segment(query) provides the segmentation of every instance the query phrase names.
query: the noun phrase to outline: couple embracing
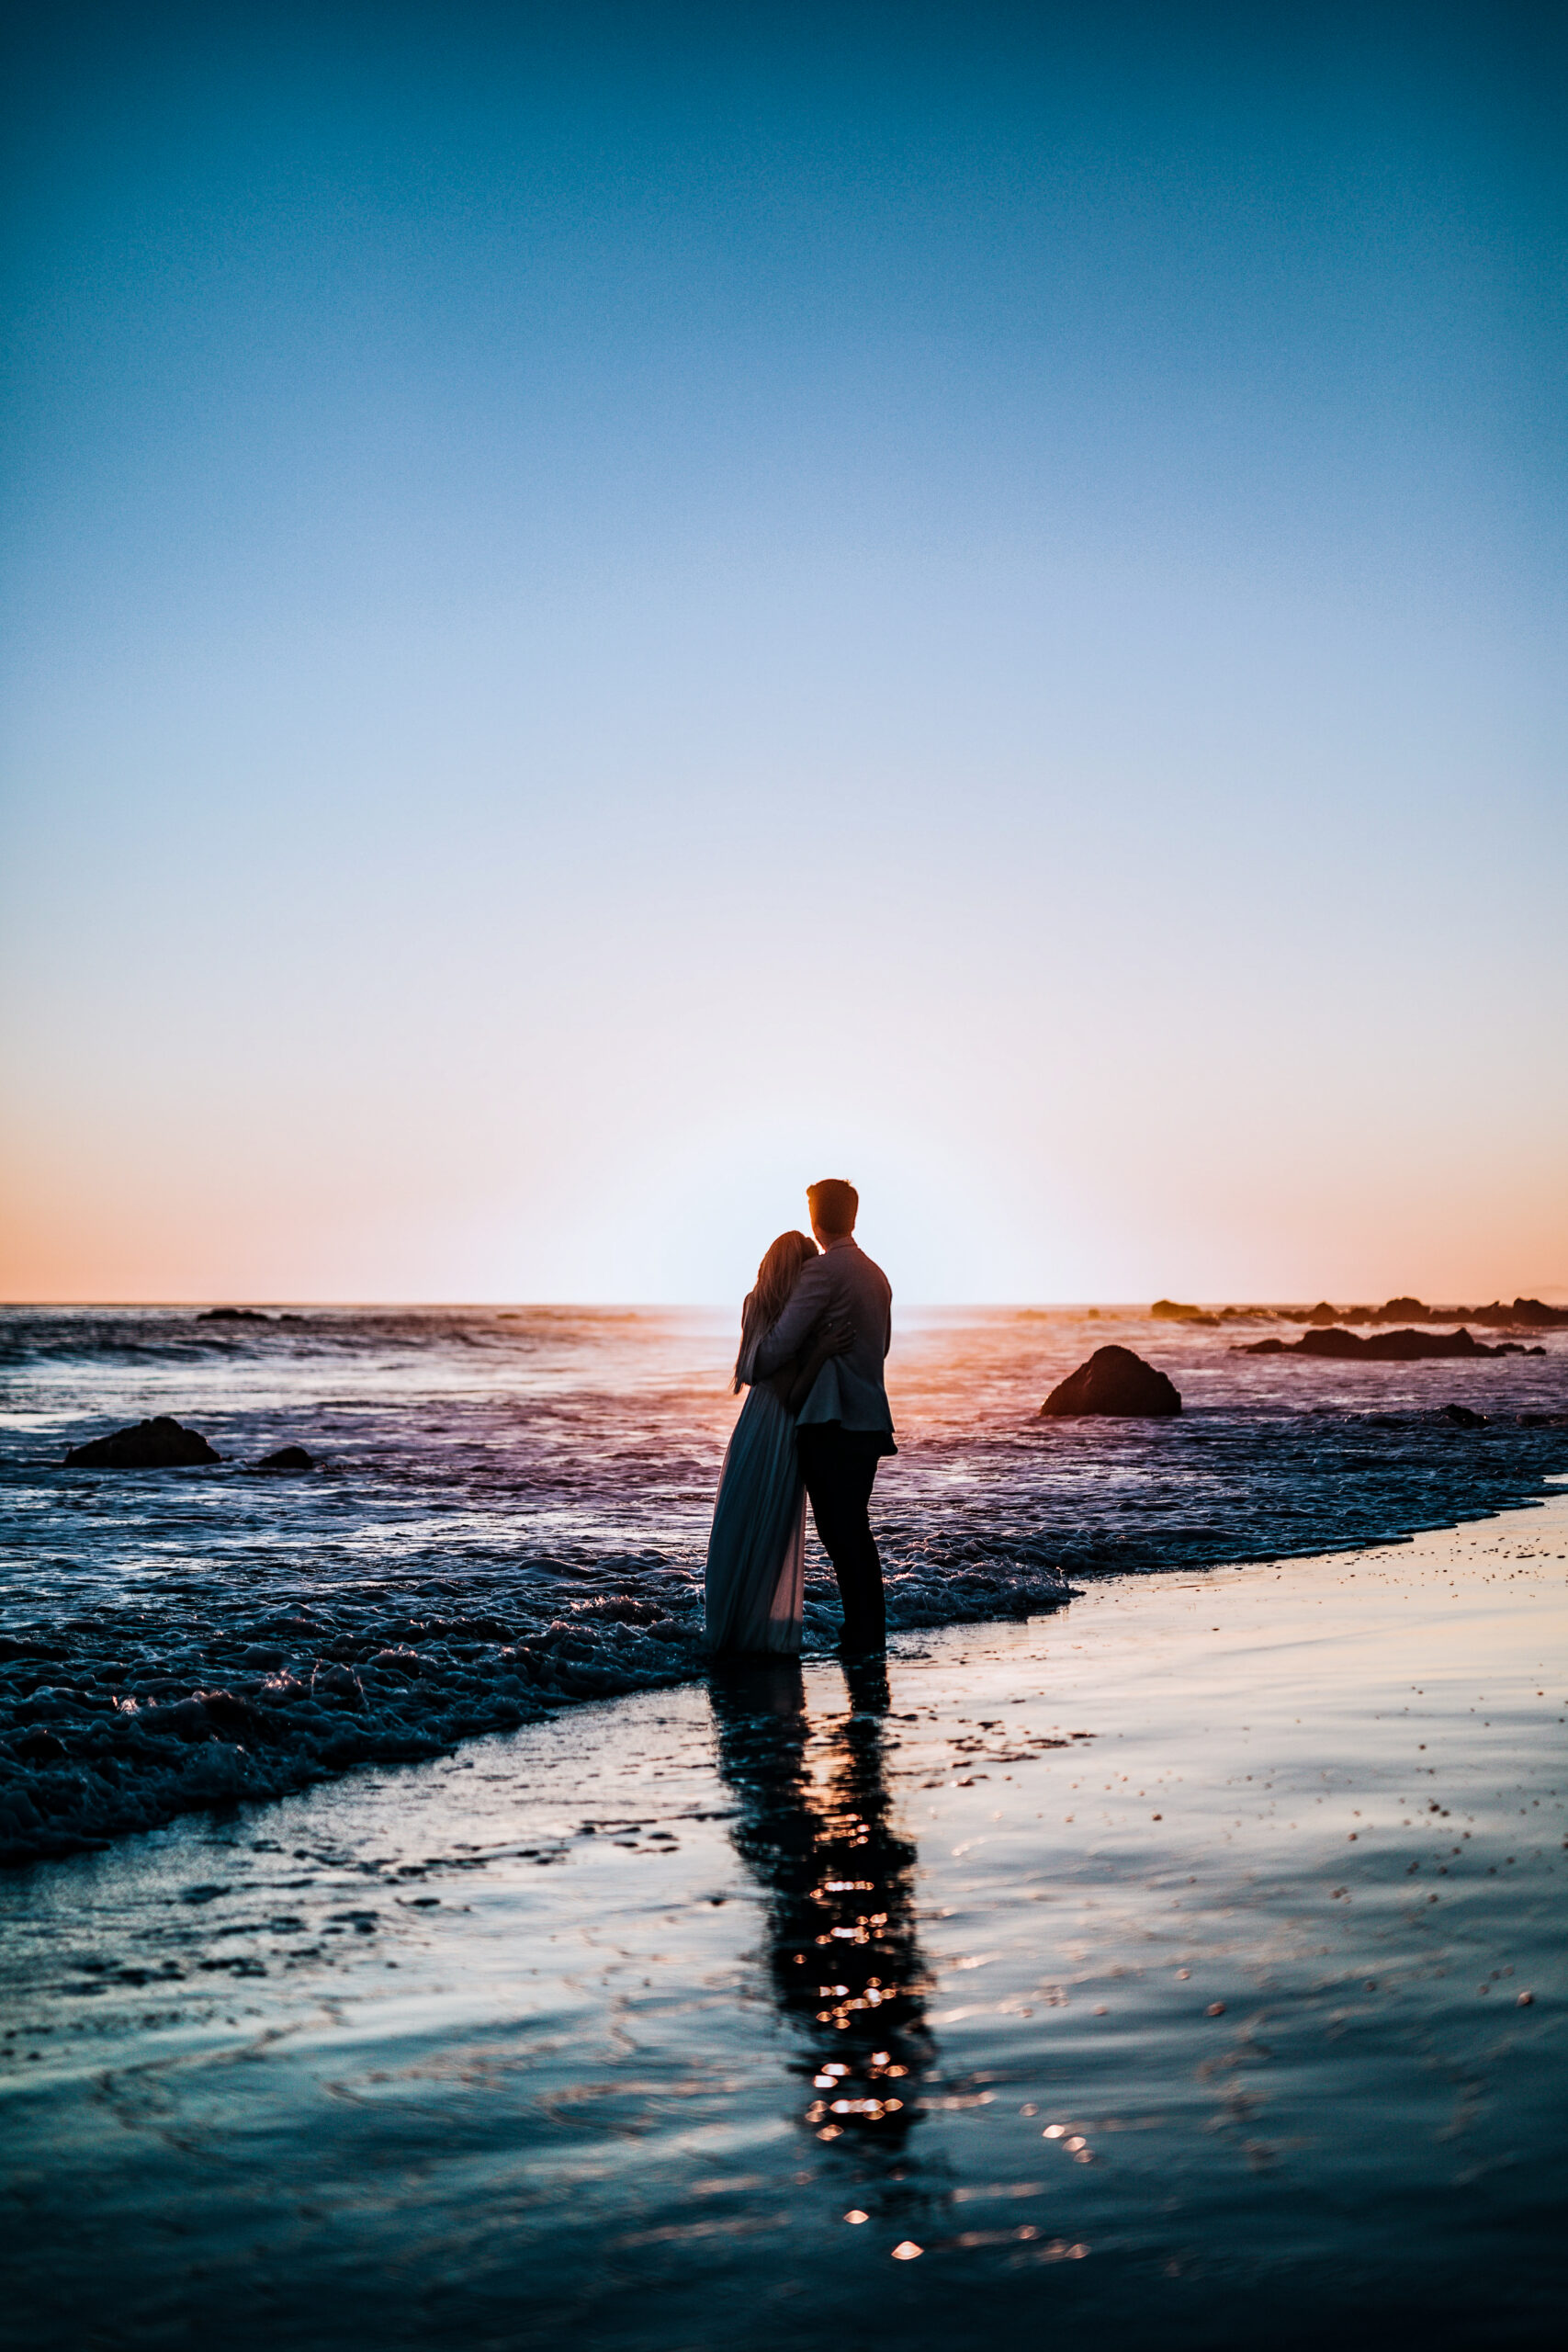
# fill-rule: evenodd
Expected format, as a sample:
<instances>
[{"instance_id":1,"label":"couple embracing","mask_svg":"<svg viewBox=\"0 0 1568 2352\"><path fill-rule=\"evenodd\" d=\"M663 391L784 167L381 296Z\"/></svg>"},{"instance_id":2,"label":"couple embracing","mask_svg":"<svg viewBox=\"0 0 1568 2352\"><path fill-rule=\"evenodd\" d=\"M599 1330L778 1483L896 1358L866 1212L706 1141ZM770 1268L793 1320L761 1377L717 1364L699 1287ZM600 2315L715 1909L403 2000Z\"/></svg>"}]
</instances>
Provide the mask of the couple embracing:
<instances>
[{"instance_id":1,"label":"couple embracing","mask_svg":"<svg viewBox=\"0 0 1568 2352\"><path fill-rule=\"evenodd\" d=\"M818 1535L832 1561L843 1605L842 1650L861 1657L883 1649L886 1627L881 1566L867 1513L879 1459L897 1452L882 1370L890 1342L890 1285L852 1238L859 1194L843 1180L826 1180L807 1189L813 1238L797 1232L782 1234L768 1249L745 1306L733 1387L750 1390L725 1457L705 1566L708 1645L716 1652L795 1654L802 1635L806 1500L809 1497Z\"/></svg>"}]
</instances>

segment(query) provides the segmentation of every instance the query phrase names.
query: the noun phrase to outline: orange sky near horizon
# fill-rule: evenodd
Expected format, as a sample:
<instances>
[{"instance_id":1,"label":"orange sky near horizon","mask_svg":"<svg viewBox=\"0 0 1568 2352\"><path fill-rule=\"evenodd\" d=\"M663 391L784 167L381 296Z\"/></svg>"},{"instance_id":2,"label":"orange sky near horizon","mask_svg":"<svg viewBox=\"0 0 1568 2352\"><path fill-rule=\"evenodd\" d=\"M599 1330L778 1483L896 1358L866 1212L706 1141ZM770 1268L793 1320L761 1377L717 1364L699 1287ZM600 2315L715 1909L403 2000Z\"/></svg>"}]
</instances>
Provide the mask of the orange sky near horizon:
<instances>
[{"instance_id":1,"label":"orange sky near horizon","mask_svg":"<svg viewBox=\"0 0 1568 2352\"><path fill-rule=\"evenodd\" d=\"M908 1303L1036 1303L1178 1297L1207 1301L1379 1301L1405 1291L1441 1303L1568 1295L1568 1246L1560 1192L1529 1177L1526 1152L1480 1125L1447 1142L1430 1132L1406 1151L1348 1133L1337 1155L1288 1122L1246 1144L1232 1131L1217 1152L1206 1119L1158 1096L1152 1069L1134 1101L1067 1100L1064 1072L1048 1107L987 1097L981 1073L931 1072L924 1117L883 1098L869 1114L819 1089L795 1122L732 1101L694 1103L689 1080L661 1086L625 1070L626 1097L587 1118L565 1072L553 1103L530 1083L510 1093L479 1082L467 1103L446 1070L435 1114L416 1127L398 1084L301 1101L282 1085L258 1103L231 1078L204 1115L175 1130L174 1095L192 1083L175 1068L118 1081L109 1145L85 1115L64 1150L12 1149L0 1193L0 1295L14 1301L735 1301L774 1231L806 1223L805 1180L849 1172L863 1191L860 1234ZM931 1098L953 1103L952 1118L933 1115Z\"/></svg>"}]
</instances>

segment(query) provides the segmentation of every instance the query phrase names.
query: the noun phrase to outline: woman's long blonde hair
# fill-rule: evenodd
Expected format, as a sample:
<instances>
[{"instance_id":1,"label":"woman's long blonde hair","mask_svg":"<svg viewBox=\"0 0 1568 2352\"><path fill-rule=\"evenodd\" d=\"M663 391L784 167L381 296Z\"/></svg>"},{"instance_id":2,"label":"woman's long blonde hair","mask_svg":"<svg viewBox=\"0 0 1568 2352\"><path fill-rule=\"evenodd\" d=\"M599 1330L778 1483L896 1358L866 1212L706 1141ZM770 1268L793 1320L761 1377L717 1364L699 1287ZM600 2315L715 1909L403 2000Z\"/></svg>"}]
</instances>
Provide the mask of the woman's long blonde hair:
<instances>
[{"instance_id":1,"label":"woman's long blonde hair","mask_svg":"<svg viewBox=\"0 0 1568 2352\"><path fill-rule=\"evenodd\" d=\"M818 1254L816 1243L806 1234L792 1230L780 1235L770 1246L760 1263L756 1284L745 1300L742 1312L742 1335L732 1384L732 1392L739 1392L750 1375L749 1366L758 1345L782 1313L804 1264Z\"/></svg>"}]
</instances>

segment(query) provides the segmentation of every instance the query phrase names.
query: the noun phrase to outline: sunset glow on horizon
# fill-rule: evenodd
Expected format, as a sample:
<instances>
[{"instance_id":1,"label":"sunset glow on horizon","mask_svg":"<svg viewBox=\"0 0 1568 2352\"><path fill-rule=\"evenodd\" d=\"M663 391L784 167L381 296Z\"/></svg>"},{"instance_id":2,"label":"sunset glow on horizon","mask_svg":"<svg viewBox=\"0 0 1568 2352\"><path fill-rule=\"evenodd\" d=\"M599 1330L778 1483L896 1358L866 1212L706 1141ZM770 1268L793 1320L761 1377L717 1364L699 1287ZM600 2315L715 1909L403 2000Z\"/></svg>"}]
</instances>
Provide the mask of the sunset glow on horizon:
<instances>
[{"instance_id":1,"label":"sunset glow on horizon","mask_svg":"<svg viewBox=\"0 0 1568 2352\"><path fill-rule=\"evenodd\" d=\"M1561 30L1532 10L1091 12L649 9L65 7L15 39L6 597L0 1296L15 1301L734 1301L816 1177L846 1174L900 1302L1568 1298L1560 315L1544 297L1562 254Z\"/></svg>"}]
</instances>

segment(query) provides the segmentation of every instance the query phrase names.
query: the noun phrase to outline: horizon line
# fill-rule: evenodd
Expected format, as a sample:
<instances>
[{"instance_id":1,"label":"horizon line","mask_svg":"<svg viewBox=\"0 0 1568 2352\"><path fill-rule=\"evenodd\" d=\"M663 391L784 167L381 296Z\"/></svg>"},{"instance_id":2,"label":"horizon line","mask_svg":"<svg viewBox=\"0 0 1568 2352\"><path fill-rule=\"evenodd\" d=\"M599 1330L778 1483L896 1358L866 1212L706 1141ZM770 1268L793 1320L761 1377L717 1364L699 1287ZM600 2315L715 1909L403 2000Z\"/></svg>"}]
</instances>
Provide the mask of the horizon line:
<instances>
[{"instance_id":1,"label":"horizon line","mask_svg":"<svg viewBox=\"0 0 1568 2352\"><path fill-rule=\"evenodd\" d=\"M597 1311L614 1313L719 1310L734 1306L729 1298L572 1298L265 1297L229 1295L209 1297L0 1298L0 1312L82 1310L208 1311L227 1307L277 1314L310 1309L345 1312L373 1310L472 1312ZM903 1300L896 1304L918 1311L1126 1312L1147 1314L1168 1298L1155 1301L1101 1298ZM1316 1299L1195 1298L1177 1303L1204 1312L1294 1310L1335 1304L1325 1292ZM1513 1298L1568 1302L1568 1283L1544 1283L1516 1291ZM1404 1298L1431 1308L1413 1292L1395 1292L1383 1300L1353 1300L1346 1306L1387 1306ZM1477 1306L1508 1303L1500 1296L1494 1300L1476 1300ZM1468 1311L1454 1302L1455 1312Z\"/></svg>"}]
</instances>

